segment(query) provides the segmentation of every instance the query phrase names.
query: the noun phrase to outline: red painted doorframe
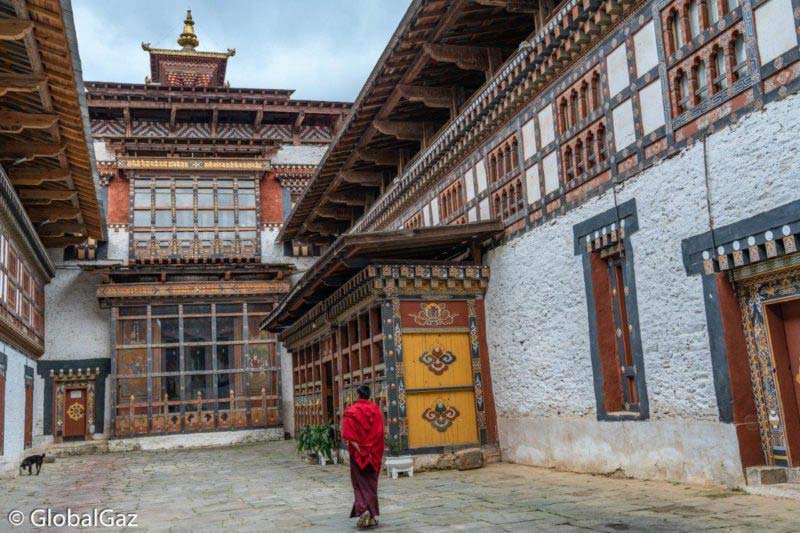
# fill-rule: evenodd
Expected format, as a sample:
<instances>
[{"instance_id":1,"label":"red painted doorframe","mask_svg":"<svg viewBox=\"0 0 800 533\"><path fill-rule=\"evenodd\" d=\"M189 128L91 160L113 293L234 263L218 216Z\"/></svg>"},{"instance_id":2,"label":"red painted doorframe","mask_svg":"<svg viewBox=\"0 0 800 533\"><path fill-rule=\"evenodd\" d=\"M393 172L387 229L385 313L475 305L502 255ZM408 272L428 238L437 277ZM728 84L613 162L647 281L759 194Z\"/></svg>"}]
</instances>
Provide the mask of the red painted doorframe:
<instances>
[{"instance_id":1,"label":"red painted doorframe","mask_svg":"<svg viewBox=\"0 0 800 533\"><path fill-rule=\"evenodd\" d=\"M765 306L765 315L777 381L784 422L789 461L790 466L800 466L800 299L779 302Z\"/></svg>"}]
</instances>

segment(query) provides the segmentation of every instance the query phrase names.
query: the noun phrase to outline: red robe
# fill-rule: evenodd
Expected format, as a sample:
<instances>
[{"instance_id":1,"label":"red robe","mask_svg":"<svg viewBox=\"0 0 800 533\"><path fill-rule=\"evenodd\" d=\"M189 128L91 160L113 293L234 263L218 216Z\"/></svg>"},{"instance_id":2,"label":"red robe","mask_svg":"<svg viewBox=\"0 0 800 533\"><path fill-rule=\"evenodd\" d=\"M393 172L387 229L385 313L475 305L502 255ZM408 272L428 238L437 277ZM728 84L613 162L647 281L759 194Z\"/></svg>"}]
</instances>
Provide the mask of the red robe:
<instances>
[{"instance_id":1,"label":"red robe","mask_svg":"<svg viewBox=\"0 0 800 533\"><path fill-rule=\"evenodd\" d=\"M375 471L380 473L384 451L384 436L383 413L377 405L369 400L359 399L345 411L342 424L342 438L347 441L350 457L355 459L359 469L364 470L368 464L372 464ZM359 450L357 452L350 442L358 443Z\"/></svg>"},{"instance_id":2,"label":"red robe","mask_svg":"<svg viewBox=\"0 0 800 533\"><path fill-rule=\"evenodd\" d=\"M360 399L345 411L342 424L342 436L348 443L348 448L350 456L350 471L355 500L350 514L351 518L358 517L367 510L372 518L379 516L378 487L378 480L381 470L384 447L383 416L382 412L378 406L368 400ZM358 444L358 450L353 446L352 441Z\"/></svg>"}]
</instances>

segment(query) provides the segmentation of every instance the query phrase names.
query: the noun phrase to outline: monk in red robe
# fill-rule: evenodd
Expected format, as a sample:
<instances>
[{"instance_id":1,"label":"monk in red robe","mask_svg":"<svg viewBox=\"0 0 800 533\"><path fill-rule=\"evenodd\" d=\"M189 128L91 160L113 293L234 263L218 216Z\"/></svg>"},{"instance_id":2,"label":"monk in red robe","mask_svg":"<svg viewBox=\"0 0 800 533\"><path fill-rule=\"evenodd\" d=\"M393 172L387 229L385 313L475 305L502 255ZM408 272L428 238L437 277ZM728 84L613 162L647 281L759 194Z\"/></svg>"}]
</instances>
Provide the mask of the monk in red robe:
<instances>
[{"instance_id":1,"label":"monk in red robe","mask_svg":"<svg viewBox=\"0 0 800 533\"><path fill-rule=\"evenodd\" d=\"M351 480L354 491L355 500L350 517L358 517L357 527L362 528L378 525L376 518L379 514L378 495L378 479L381 471L384 448L384 436L383 413L377 405L369 400L370 388L363 384L357 388L358 400L344 412L342 426L342 437L348 444Z\"/></svg>"}]
</instances>

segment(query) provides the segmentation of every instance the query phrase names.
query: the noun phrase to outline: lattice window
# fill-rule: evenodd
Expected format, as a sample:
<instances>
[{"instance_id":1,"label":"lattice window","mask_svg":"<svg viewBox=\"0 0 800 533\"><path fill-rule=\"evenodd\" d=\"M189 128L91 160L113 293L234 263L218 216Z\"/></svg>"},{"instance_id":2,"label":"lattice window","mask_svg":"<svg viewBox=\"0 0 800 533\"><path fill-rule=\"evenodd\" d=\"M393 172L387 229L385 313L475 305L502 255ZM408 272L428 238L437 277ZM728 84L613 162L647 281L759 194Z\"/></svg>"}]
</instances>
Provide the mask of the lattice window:
<instances>
[{"instance_id":1,"label":"lattice window","mask_svg":"<svg viewBox=\"0 0 800 533\"><path fill-rule=\"evenodd\" d=\"M421 211L418 211L405 222L404 225L405 228L421 228L424 224L423 215Z\"/></svg>"},{"instance_id":2,"label":"lattice window","mask_svg":"<svg viewBox=\"0 0 800 533\"><path fill-rule=\"evenodd\" d=\"M44 333L44 308L43 283L33 275L24 258L17 253L11 242L3 232L0 226L0 308L18 328L42 344Z\"/></svg>"},{"instance_id":3,"label":"lattice window","mask_svg":"<svg viewBox=\"0 0 800 533\"><path fill-rule=\"evenodd\" d=\"M463 209L464 203L464 197L461 179L458 179L450 185L439 194L439 203L440 217L443 222L448 219L453 215Z\"/></svg>"},{"instance_id":4,"label":"lattice window","mask_svg":"<svg viewBox=\"0 0 800 533\"><path fill-rule=\"evenodd\" d=\"M260 329L260 325L272 308L272 304L247 302L221 302L200 304L123 306L113 310L116 343L114 356L115 374L113 385L115 404L113 408L115 434L121 436L133 433L161 433L242 427L261 427L279 423L278 360L274 336Z\"/></svg>"},{"instance_id":5,"label":"lattice window","mask_svg":"<svg viewBox=\"0 0 800 533\"><path fill-rule=\"evenodd\" d=\"M512 173L519 171L519 146L516 135L512 135L495 148L489 155L489 180L491 184L500 181Z\"/></svg>"},{"instance_id":6,"label":"lattice window","mask_svg":"<svg viewBox=\"0 0 800 533\"><path fill-rule=\"evenodd\" d=\"M242 257L252 257L258 254L258 229L257 192L254 178L204 178L200 177L160 178L138 178L134 180L134 200L132 220L133 246L132 256L139 259L161 258Z\"/></svg>"},{"instance_id":7,"label":"lattice window","mask_svg":"<svg viewBox=\"0 0 800 533\"><path fill-rule=\"evenodd\" d=\"M524 203L521 178L519 177L513 179L492 193L492 202L493 216L505 219L517 213L523 209Z\"/></svg>"}]
</instances>

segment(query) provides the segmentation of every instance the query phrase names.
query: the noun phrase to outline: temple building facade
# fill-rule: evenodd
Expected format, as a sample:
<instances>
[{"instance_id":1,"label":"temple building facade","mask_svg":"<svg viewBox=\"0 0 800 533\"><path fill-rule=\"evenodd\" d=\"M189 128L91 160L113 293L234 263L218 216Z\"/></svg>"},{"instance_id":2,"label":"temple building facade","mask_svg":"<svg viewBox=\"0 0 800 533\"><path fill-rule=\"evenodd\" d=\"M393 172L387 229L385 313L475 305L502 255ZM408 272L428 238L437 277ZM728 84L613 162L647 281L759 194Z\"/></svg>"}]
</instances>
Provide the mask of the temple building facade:
<instances>
[{"instance_id":1,"label":"temple building facade","mask_svg":"<svg viewBox=\"0 0 800 533\"><path fill-rule=\"evenodd\" d=\"M312 242L326 251L262 324L285 345L292 358L295 426L338 418L359 383L371 383L387 413L388 438L410 454L423 455L465 446L499 446L503 460L524 464L637 477L742 485L750 465L800 466L800 254L799 131L800 4L793 0L572 0L564 2L485 0L466 1L414 0L368 79L350 114L279 233L279 243Z\"/></svg>"},{"instance_id":2,"label":"temple building facade","mask_svg":"<svg viewBox=\"0 0 800 533\"><path fill-rule=\"evenodd\" d=\"M87 441L111 448L223 444L246 439L282 439L281 377L276 339L258 326L290 287L295 271L308 262L319 246L291 243L277 245L274 238L350 108L348 103L293 100L291 90L235 88L226 79L226 68L235 51L203 51L192 16L188 11L176 49L160 49L141 43L150 60L150 72L143 83L85 82L86 117L98 178L98 194L106 210L102 238L82 239L74 246L50 254L55 274L45 296L48 318L44 354L38 362L34 389L39 407L33 431L38 442L65 446ZM66 222L59 227L69 236L76 227Z\"/></svg>"}]
</instances>

